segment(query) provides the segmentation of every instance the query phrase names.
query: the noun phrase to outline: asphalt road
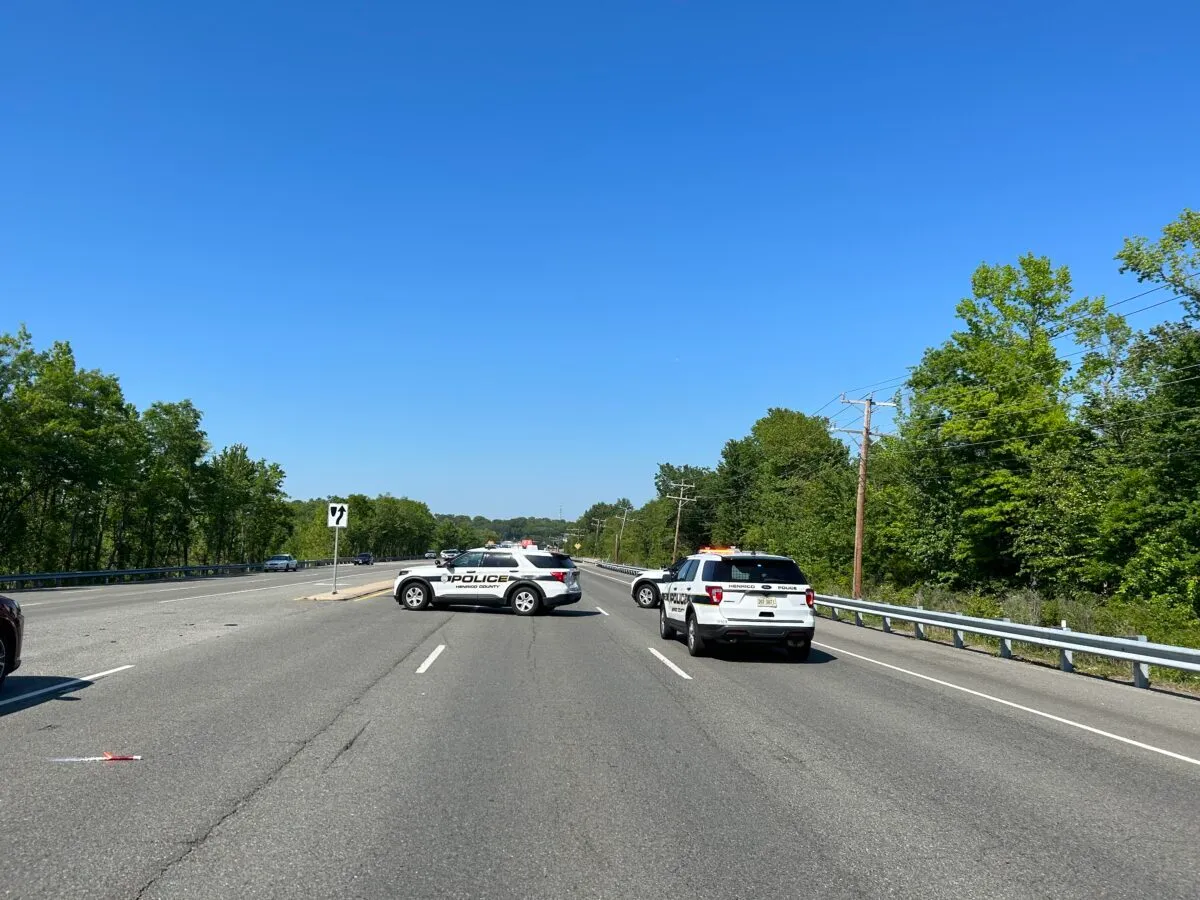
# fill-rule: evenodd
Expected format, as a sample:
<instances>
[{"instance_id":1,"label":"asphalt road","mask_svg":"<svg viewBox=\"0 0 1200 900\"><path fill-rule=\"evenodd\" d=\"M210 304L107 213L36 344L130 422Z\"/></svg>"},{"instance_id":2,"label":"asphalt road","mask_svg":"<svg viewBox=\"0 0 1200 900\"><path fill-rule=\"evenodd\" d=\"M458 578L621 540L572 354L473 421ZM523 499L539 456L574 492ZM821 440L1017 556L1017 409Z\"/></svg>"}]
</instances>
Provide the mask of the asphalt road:
<instances>
[{"instance_id":1,"label":"asphalt road","mask_svg":"<svg viewBox=\"0 0 1200 900\"><path fill-rule=\"evenodd\" d=\"M350 602L300 602L314 573L201 583L158 594L125 588L39 598L27 593L28 662L0 696L0 896L31 898L351 897L646 898L820 897L1190 898L1198 893L1200 704L1190 699L1130 688L825 621L818 622L818 651L803 665L766 651L692 660L681 643L658 640L655 612L634 608L622 576L586 568L584 602L541 618L470 609L407 612L386 597ZM6 702L55 680L126 667L71 691ZM142 755L131 762L55 762L106 751ZM378 581L396 568L380 565L354 578Z\"/></svg>"}]
</instances>

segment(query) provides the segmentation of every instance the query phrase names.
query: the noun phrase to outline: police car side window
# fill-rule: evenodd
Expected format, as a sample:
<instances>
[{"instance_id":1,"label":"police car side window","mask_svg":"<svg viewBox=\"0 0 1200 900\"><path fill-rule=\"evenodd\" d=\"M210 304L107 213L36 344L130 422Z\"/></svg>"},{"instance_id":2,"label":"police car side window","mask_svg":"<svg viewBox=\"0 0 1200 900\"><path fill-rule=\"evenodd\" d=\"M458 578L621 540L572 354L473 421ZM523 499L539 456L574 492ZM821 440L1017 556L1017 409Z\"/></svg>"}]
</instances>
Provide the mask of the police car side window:
<instances>
[{"instance_id":1,"label":"police car side window","mask_svg":"<svg viewBox=\"0 0 1200 900\"><path fill-rule=\"evenodd\" d=\"M510 554L490 553L485 555L484 560L483 567L510 568L516 568L517 564L516 559Z\"/></svg>"},{"instance_id":2,"label":"police car side window","mask_svg":"<svg viewBox=\"0 0 1200 900\"><path fill-rule=\"evenodd\" d=\"M480 566L482 562L483 554L478 552L468 552L460 555L450 562L453 567L476 567Z\"/></svg>"},{"instance_id":3,"label":"police car side window","mask_svg":"<svg viewBox=\"0 0 1200 900\"><path fill-rule=\"evenodd\" d=\"M675 580L682 582L689 582L693 580L693 577L698 566L698 560L687 560L678 573Z\"/></svg>"}]
</instances>

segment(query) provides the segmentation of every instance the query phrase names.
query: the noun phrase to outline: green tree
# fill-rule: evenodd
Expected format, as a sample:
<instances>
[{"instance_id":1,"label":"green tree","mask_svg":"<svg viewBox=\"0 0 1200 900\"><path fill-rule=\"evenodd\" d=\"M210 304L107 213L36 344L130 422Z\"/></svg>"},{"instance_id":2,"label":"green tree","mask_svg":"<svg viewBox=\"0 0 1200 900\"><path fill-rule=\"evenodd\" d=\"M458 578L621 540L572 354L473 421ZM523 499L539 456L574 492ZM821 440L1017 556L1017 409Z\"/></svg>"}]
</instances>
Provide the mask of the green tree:
<instances>
[{"instance_id":1,"label":"green tree","mask_svg":"<svg viewBox=\"0 0 1200 900\"><path fill-rule=\"evenodd\" d=\"M1155 242L1140 236L1126 239L1122 248L1116 255L1122 273L1133 272L1142 283L1147 281L1171 288L1174 292L1183 297L1190 316L1200 315L1200 212L1185 208L1178 218L1163 228L1161 237Z\"/></svg>"},{"instance_id":2,"label":"green tree","mask_svg":"<svg viewBox=\"0 0 1200 900\"><path fill-rule=\"evenodd\" d=\"M979 266L972 279L973 295L961 301L956 311L964 326L940 347L928 350L908 380L908 403L899 420L904 452L925 458L912 462L909 473L918 488L911 523L917 530L912 539L937 580L965 583L1011 580L1023 568L1016 545L1018 531L1031 509L1030 480L1040 451L1068 451L1078 443L1078 431L1072 430L1066 382L1069 367L1052 342L1082 319L1104 315L1102 299L1072 299L1070 272L1064 267L1054 267L1047 258L1026 254L1015 265Z\"/></svg>"}]
</instances>

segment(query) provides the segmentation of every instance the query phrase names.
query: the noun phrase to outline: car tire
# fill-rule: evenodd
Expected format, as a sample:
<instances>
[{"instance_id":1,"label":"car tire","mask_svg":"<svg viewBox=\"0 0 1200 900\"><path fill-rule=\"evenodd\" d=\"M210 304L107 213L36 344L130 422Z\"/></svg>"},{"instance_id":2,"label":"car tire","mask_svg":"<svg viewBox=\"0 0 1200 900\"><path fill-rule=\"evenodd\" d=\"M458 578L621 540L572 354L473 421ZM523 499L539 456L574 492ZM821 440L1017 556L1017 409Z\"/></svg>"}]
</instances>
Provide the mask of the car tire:
<instances>
[{"instance_id":1,"label":"car tire","mask_svg":"<svg viewBox=\"0 0 1200 900\"><path fill-rule=\"evenodd\" d=\"M542 599L538 589L530 585L522 585L514 590L510 598L510 603L516 615L528 616L536 614L542 607Z\"/></svg>"},{"instance_id":2,"label":"car tire","mask_svg":"<svg viewBox=\"0 0 1200 900\"><path fill-rule=\"evenodd\" d=\"M686 639L689 655L693 657L697 657L705 655L706 651L705 641L698 632L698 624L694 613L689 612L687 619L686 632Z\"/></svg>"},{"instance_id":3,"label":"car tire","mask_svg":"<svg viewBox=\"0 0 1200 900\"><path fill-rule=\"evenodd\" d=\"M659 627L660 638L664 640L675 640L677 635L676 629L670 625L667 619L665 605L660 606Z\"/></svg>"},{"instance_id":4,"label":"car tire","mask_svg":"<svg viewBox=\"0 0 1200 900\"><path fill-rule=\"evenodd\" d=\"M799 645L785 645L787 654L790 660L799 662L803 662L809 659L811 652L811 642L807 641Z\"/></svg>"},{"instance_id":5,"label":"car tire","mask_svg":"<svg viewBox=\"0 0 1200 900\"><path fill-rule=\"evenodd\" d=\"M407 610L420 611L429 608L431 604L430 588L422 582L410 582L401 586L400 602Z\"/></svg>"},{"instance_id":6,"label":"car tire","mask_svg":"<svg viewBox=\"0 0 1200 900\"><path fill-rule=\"evenodd\" d=\"M647 582L639 586L634 596L636 605L644 609L649 609L659 605L660 601L659 589L653 583Z\"/></svg>"}]
</instances>

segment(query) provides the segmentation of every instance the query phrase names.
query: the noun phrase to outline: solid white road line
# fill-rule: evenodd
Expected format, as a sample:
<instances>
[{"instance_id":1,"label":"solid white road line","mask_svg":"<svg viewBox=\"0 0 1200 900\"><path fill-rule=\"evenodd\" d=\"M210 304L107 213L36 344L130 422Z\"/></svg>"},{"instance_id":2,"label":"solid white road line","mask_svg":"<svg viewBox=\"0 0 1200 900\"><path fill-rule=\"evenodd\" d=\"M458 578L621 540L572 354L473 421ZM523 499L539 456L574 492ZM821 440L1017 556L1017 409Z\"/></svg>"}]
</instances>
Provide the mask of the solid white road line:
<instances>
[{"instance_id":1,"label":"solid white road line","mask_svg":"<svg viewBox=\"0 0 1200 900\"><path fill-rule=\"evenodd\" d=\"M129 664L76 679L70 679L58 685L40 689L13 697L0 700L0 707L16 703L45 694L60 692L67 693L112 674L133 668L133 664Z\"/></svg>"},{"instance_id":2,"label":"solid white road line","mask_svg":"<svg viewBox=\"0 0 1200 900\"><path fill-rule=\"evenodd\" d=\"M1016 703L1002 698L939 679L830 645L813 641L813 645L840 654L852 657L932 683L1071 727L1193 765L1200 766L1200 760L1096 728L1079 722Z\"/></svg>"},{"instance_id":3,"label":"solid white road line","mask_svg":"<svg viewBox=\"0 0 1200 900\"><path fill-rule=\"evenodd\" d=\"M608 614L604 609L598 606L596 608L601 614L605 616L609 616L609 612Z\"/></svg>"},{"instance_id":4,"label":"solid white road line","mask_svg":"<svg viewBox=\"0 0 1200 900\"><path fill-rule=\"evenodd\" d=\"M653 648L648 648L652 654L678 675L684 679L692 681L692 677L657 650Z\"/></svg>"},{"instance_id":5,"label":"solid white road line","mask_svg":"<svg viewBox=\"0 0 1200 900\"><path fill-rule=\"evenodd\" d=\"M446 645L442 644L436 647L416 670L416 674L424 674L441 654L446 649Z\"/></svg>"},{"instance_id":6,"label":"solid white road line","mask_svg":"<svg viewBox=\"0 0 1200 900\"><path fill-rule=\"evenodd\" d=\"M255 588L236 591L231 591L200 595L193 595L156 601L161 604L172 603L185 600L204 599L214 597L225 596L270 590L278 590L295 586L320 584L316 581L307 581L303 582L289 582L285 584L278 584L265 587Z\"/></svg>"}]
</instances>

